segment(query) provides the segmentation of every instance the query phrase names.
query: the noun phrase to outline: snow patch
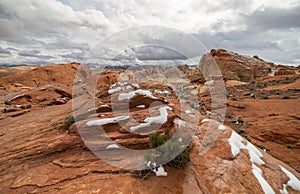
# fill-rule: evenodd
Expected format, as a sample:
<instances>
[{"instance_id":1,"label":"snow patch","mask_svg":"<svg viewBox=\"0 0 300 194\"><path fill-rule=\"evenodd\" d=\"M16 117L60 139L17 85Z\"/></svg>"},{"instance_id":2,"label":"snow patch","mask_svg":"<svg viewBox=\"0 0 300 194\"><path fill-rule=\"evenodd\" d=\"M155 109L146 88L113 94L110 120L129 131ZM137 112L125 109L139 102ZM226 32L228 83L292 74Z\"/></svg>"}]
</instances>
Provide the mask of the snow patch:
<instances>
[{"instance_id":1,"label":"snow patch","mask_svg":"<svg viewBox=\"0 0 300 194\"><path fill-rule=\"evenodd\" d=\"M162 124L166 123L168 118L168 114L167 110L171 110L173 109L167 106L165 106L160 108L159 107L160 115L160 116L146 118L144 121L144 123L140 123L142 124L136 126L130 127L130 131L133 132L141 128L148 127L152 125L150 124Z\"/></svg>"},{"instance_id":2,"label":"snow patch","mask_svg":"<svg viewBox=\"0 0 300 194\"><path fill-rule=\"evenodd\" d=\"M149 123L142 123L136 126L130 127L130 131L133 132L134 132L139 129L142 128L149 127L152 125Z\"/></svg>"},{"instance_id":3,"label":"snow patch","mask_svg":"<svg viewBox=\"0 0 300 194\"><path fill-rule=\"evenodd\" d=\"M224 131L225 130L225 126L223 124L219 124L221 125L218 125L218 130Z\"/></svg>"},{"instance_id":4,"label":"snow patch","mask_svg":"<svg viewBox=\"0 0 300 194\"><path fill-rule=\"evenodd\" d=\"M21 95L19 95L15 96L9 100L7 101L11 101L16 99L17 98L24 96L23 94Z\"/></svg>"},{"instance_id":5,"label":"snow patch","mask_svg":"<svg viewBox=\"0 0 300 194\"><path fill-rule=\"evenodd\" d=\"M144 120L146 123L150 123L163 124L167 122L168 113L167 110L171 110L173 109L167 106L165 106L160 108L159 107L160 115L160 116L155 117L151 117L147 118Z\"/></svg>"},{"instance_id":6,"label":"snow patch","mask_svg":"<svg viewBox=\"0 0 300 194\"><path fill-rule=\"evenodd\" d=\"M156 176L167 176L167 171L166 173L163 167L164 166L159 166L158 169L153 169L153 172L157 173L156 174Z\"/></svg>"},{"instance_id":7,"label":"snow patch","mask_svg":"<svg viewBox=\"0 0 300 194\"><path fill-rule=\"evenodd\" d=\"M253 163L252 164L252 171L256 178L260 184L265 194L275 194L274 190L272 188L268 183L263 177L262 174L262 170Z\"/></svg>"},{"instance_id":8,"label":"snow patch","mask_svg":"<svg viewBox=\"0 0 300 194\"><path fill-rule=\"evenodd\" d=\"M233 130L231 136L228 140L231 147L232 155L235 157L239 154L241 149L247 149L250 156L250 160L252 163L252 171L254 175L260 184L265 194L275 194L274 190L272 188L268 183L263 177L262 174L262 170L253 163L255 163L259 165L262 165L266 163L260 158L264 156L262 154L252 143L248 142L246 147L242 142L243 138L234 131Z\"/></svg>"},{"instance_id":9,"label":"snow patch","mask_svg":"<svg viewBox=\"0 0 300 194\"><path fill-rule=\"evenodd\" d=\"M242 140L243 140L241 136L239 135L234 131L232 131L232 133L229 139L228 140L231 147L231 151L233 156L235 157L240 153L240 149L246 148L245 147L243 143L242 144Z\"/></svg>"},{"instance_id":10,"label":"snow patch","mask_svg":"<svg viewBox=\"0 0 300 194\"><path fill-rule=\"evenodd\" d=\"M119 82L117 83L121 86L124 86L128 84L127 82Z\"/></svg>"},{"instance_id":11,"label":"snow patch","mask_svg":"<svg viewBox=\"0 0 300 194\"><path fill-rule=\"evenodd\" d=\"M204 119L200 122L202 123L206 123L210 121L210 119Z\"/></svg>"},{"instance_id":12,"label":"snow patch","mask_svg":"<svg viewBox=\"0 0 300 194\"><path fill-rule=\"evenodd\" d=\"M124 88L127 90L130 90L134 88L130 85L128 85Z\"/></svg>"},{"instance_id":13,"label":"snow patch","mask_svg":"<svg viewBox=\"0 0 300 194\"><path fill-rule=\"evenodd\" d=\"M290 180L287 182L287 186L289 186L295 190L298 191L300 191L300 181L289 171L280 165L279 166L281 169L286 175L287 176L288 176Z\"/></svg>"},{"instance_id":14,"label":"snow patch","mask_svg":"<svg viewBox=\"0 0 300 194\"><path fill-rule=\"evenodd\" d=\"M155 168L157 166L156 163L157 162L148 161L147 164L147 166L151 168Z\"/></svg>"},{"instance_id":15,"label":"snow patch","mask_svg":"<svg viewBox=\"0 0 300 194\"><path fill-rule=\"evenodd\" d=\"M123 93L119 94L118 99L119 100L128 100L130 99L137 94L144 95L142 96L148 97L154 99L158 99L157 97L153 96L151 92L147 90L144 90L141 89L127 93Z\"/></svg>"},{"instance_id":16,"label":"snow patch","mask_svg":"<svg viewBox=\"0 0 300 194\"><path fill-rule=\"evenodd\" d=\"M275 76L275 69L271 69L271 70L268 75L269 76Z\"/></svg>"},{"instance_id":17,"label":"snow patch","mask_svg":"<svg viewBox=\"0 0 300 194\"><path fill-rule=\"evenodd\" d=\"M135 107L139 108L145 108L147 106L143 105L139 105Z\"/></svg>"},{"instance_id":18,"label":"snow patch","mask_svg":"<svg viewBox=\"0 0 300 194\"><path fill-rule=\"evenodd\" d=\"M104 105L100 105L100 107L108 107L109 109L110 106L106 104L102 104Z\"/></svg>"},{"instance_id":19,"label":"snow patch","mask_svg":"<svg viewBox=\"0 0 300 194\"><path fill-rule=\"evenodd\" d=\"M105 148L108 149L119 149L119 146L116 144L112 144L110 145L109 145Z\"/></svg>"},{"instance_id":20,"label":"snow patch","mask_svg":"<svg viewBox=\"0 0 300 194\"><path fill-rule=\"evenodd\" d=\"M132 86L136 88L140 88L141 87L137 84L131 84Z\"/></svg>"},{"instance_id":21,"label":"snow patch","mask_svg":"<svg viewBox=\"0 0 300 194\"><path fill-rule=\"evenodd\" d=\"M116 87L118 88L109 89L108 92L110 94L112 94L120 91L123 89L120 87Z\"/></svg>"},{"instance_id":22,"label":"snow patch","mask_svg":"<svg viewBox=\"0 0 300 194\"><path fill-rule=\"evenodd\" d=\"M192 114L194 113L190 110L185 110L185 113L188 114Z\"/></svg>"},{"instance_id":23,"label":"snow patch","mask_svg":"<svg viewBox=\"0 0 300 194\"><path fill-rule=\"evenodd\" d=\"M255 164L261 165L265 164L264 161L263 161L260 159L263 155L262 154L252 143L248 142L246 148L248 150L250 157L250 161L253 163L257 163Z\"/></svg>"},{"instance_id":24,"label":"snow patch","mask_svg":"<svg viewBox=\"0 0 300 194\"><path fill-rule=\"evenodd\" d=\"M288 191L286 190L287 186L286 184L283 184L283 189L281 190L282 189L279 190L281 194L288 194Z\"/></svg>"},{"instance_id":25,"label":"snow patch","mask_svg":"<svg viewBox=\"0 0 300 194\"><path fill-rule=\"evenodd\" d=\"M203 84L210 86L214 84L215 83L214 80L211 80L206 82Z\"/></svg>"},{"instance_id":26,"label":"snow patch","mask_svg":"<svg viewBox=\"0 0 300 194\"><path fill-rule=\"evenodd\" d=\"M113 84L109 87L112 88L116 86L118 82L117 82Z\"/></svg>"},{"instance_id":27,"label":"snow patch","mask_svg":"<svg viewBox=\"0 0 300 194\"><path fill-rule=\"evenodd\" d=\"M99 126L112 123L117 123L117 122L125 120L130 119L130 116L119 116L117 117L112 118L108 118L97 120L92 120L87 122L86 125L89 126Z\"/></svg>"},{"instance_id":28,"label":"snow patch","mask_svg":"<svg viewBox=\"0 0 300 194\"><path fill-rule=\"evenodd\" d=\"M92 108L87 111L87 112L96 111L98 109L96 108Z\"/></svg>"},{"instance_id":29,"label":"snow patch","mask_svg":"<svg viewBox=\"0 0 300 194\"><path fill-rule=\"evenodd\" d=\"M172 93L170 91L166 90L156 90L153 92L165 95L169 95Z\"/></svg>"}]
</instances>

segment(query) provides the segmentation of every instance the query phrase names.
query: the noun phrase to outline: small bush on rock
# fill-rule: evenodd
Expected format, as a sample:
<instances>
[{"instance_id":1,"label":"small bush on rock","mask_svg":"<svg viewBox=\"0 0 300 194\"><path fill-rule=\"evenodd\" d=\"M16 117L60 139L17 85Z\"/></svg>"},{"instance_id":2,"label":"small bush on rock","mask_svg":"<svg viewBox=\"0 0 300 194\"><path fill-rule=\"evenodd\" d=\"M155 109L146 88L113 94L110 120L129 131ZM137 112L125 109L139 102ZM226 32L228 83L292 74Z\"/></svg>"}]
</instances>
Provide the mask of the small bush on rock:
<instances>
[{"instance_id":1,"label":"small bush on rock","mask_svg":"<svg viewBox=\"0 0 300 194\"><path fill-rule=\"evenodd\" d=\"M176 150L180 147L187 145L186 147L183 151L172 160L171 161L167 163L167 165L176 168L183 168L187 166L187 165L190 160L190 154L192 150L192 146L186 144L188 144L188 143L191 138L192 137L188 137L178 138L178 141L168 141L170 140L172 136L169 129L167 129L165 133L157 132L150 135L149 136L149 144L150 148L155 148L163 145L165 149L166 147L169 154L170 153L176 153ZM161 158L166 157L163 153L158 150L157 157Z\"/></svg>"},{"instance_id":2,"label":"small bush on rock","mask_svg":"<svg viewBox=\"0 0 300 194\"><path fill-rule=\"evenodd\" d=\"M67 116L66 115L64 122L63 128L64 130L68 130L73 123L75 123L75 120L73 115L71 114Z\"/></svg>"}]
</instances>

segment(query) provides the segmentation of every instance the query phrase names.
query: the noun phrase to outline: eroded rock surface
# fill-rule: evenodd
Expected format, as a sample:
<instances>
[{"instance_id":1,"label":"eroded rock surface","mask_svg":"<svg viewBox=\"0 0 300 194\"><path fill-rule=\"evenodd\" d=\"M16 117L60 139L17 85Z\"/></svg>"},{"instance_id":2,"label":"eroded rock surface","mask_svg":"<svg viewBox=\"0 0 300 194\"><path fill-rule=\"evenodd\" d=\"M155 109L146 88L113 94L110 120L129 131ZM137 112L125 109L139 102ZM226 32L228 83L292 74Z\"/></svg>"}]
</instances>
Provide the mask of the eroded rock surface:
<instances>
[{"instance_id":1,"label":"eroded rock surface","mask_svg":"<svg viewBox=\"0 0 300 194\"><path fill-rule=\"evenodd\" d=\"M298 74L268 77L255 74L259 78L266 77L255 82L248 82L253 74L249 77L237 74L241 81L227 82L228 109L224 125L215 120L209 118L214 116L210 109L209 85L199 96L201 104L195 107L202 115L196 113L192 108L193 104L180 106L179 98L173 88L166 84L154 81L139 83L118 81L119 72L106 72L101 75L97 85L94 108L82 112L79 116L76 124L71 125L67 130L63 128L65 118L72 113L72 101L81 100L81 96L72 96L72 85L78 64L67 64L66 68L74 69L67 80L60 80L59 72L64 65L37 68L30 71L46 73L47 79L41 78L38 85L22 72L17 72L19 82L10 89L12 79L8 74L0 82L7 87L0 98L2 110L0 124L0 193L148 193L219 193L296 193L300 193L299 182L299 118L298 114L299 78ZM174 132L181 127L194 133L193 142L194 147L188 167L184 169L176 169L165 166L168 176L157 178L153 172L145 179L134 178L132 170L118 168L108 164L94 155L87 147L96 146L108 152L119 153L117 145L138 150L148 149L149 134L157 130L164 132L167 128ZM91 138L89 142L83 142L80 135L85 132L93 137L91 132L99 130L99 126L103 128L110 138L114 140L117 146ZM191 77L197 87L202 87L195 77ZM117 155L116 159L121 161L128 156ZM228 74L229 77L236 77L235 74ZM29 87L18 90L23 86ZM194 118L198 122L191 122Z\"/></svg>"}]
</instances>

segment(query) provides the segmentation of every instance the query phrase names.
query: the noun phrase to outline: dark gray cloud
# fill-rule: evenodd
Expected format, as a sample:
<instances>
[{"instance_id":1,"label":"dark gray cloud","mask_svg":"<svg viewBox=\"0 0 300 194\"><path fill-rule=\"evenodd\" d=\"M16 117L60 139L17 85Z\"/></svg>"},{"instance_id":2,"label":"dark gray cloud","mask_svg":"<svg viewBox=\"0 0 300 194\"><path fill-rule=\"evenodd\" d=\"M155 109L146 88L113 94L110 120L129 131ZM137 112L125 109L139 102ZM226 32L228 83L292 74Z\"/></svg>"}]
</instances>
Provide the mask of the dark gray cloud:
<instances>
[{"instance_id":1,"label":"dark gray cloud","mask_svg":"<svg viewBox=\"0 0 300 194\"><path fill-rule=\"evenodd\" d=\"M1 47L0 48L0 54L10 55L11 53L9 49L5 49Z\"/></svg>"},{"instance_id":2,"label":"dark gray cloud","mask_svg":"<svg viewBox=\"0 0 300 194\"><path fill-rule=\"evenodd\" d=\"M279 28L283 29L292 28L300 28L300 5L297 6L290 9L276 8L266 8L257 10L253 13L250 15L245 15L243 16L247 25L251 28L259 28L266 29Z\"/></svg>"},{"instance_id":3,"label":"dark gray cloud","mask_svg":"<svg viewBox=\"0 0 300 194\"><path fill-rule=\"evenodd\" d=\"M131 60L135 59L135 57L140 60L186 60L187 58L182 54L172 49L167 48L159 46L151 45L147 45L149 46L143 46L135 48L133 48L129 50L125 49L126 50L122 53L113 58L114 61L123 60Z\"/></svg>"},{"instance_id":4,"label":"dark gray cloud","mask_svg":"<svg viewBox=\"0 0 300 194\"><path fill-rule=\"evenodd\" d=\"M53 56L49 55L43 55L40 53L42 52L36 49L32 50L24 50L19 52L18 55L24 57L33 57L43 59L49 59L54 58Z\"/></svg>"},{"instance_id":5,"label":"dark gray cloud","mask_svg":"<svg viewBox=\"0 0 300 194\"><path fill-rule=\"evenodd\" d=\"M284 1L280 0L268 0L264 1L252 0L224 0L220 1L200 0L183 1L179 0L168 1L154 0L132 0L128 1L110 0L76 0L49 0L45 1L31 0L23 0L21 6L18 0L6 0L0 2L0 46L4 49L10 51L10 54L2 54L2 60L11 63L49 63L73 61L80 61L86 53L114 33L134 26L147 25L153 25L173 27L184 32L188 35L192 34L204 43L208 50L212 48L223 48L237 52L251 55L256 54L267 60L280 63L293 64L300 63L299 51L300 33L300 6L299 1L295 0ZM134 47L146 44L162 45L163 41L170 49L146 48L130 53L141 60L176 60L181 59L181 55L169 49L183 53L187 53L188 57L200 56L203 52L192 42L186 42L185 38L179 39L171 36L150 38L142 34L138 45L130 45ZM96 56L103 59L119 58L121 60L133 57L114 52L121 44L114 43L109 49L103 50ZM129 33L125 38L132 39Z\"/></svg>"},{"instance_id":6,"label":"dark gray cloud","mask_svg":"<svg viewBox=\"0 0 300 194\"><path fill-rule=\"evenodd\" d=\"M20 51L17 49L12 47L8 47L7 49L13 51Z\"/></svg>"},{"instance_id":7,"label":"dark gray cloud","mask_svg":"<svg viewBox=\"0 0 300 194\"><path fill-rule=\"evenodd\" d=\"M82 51L80 52L71 52L66 54L60 55L62 57L68 59L82 60L84 57L86 53Z\"/></svg>"},{"instance_id":8,"label":"dark gray cloud","mask_svg":"<svg viewBox=\"0 0 300 194\"><path fill-rule=\"evenodd\" d=\"M207 33L205 32L197 34L194 34L207 48L209 50L213 48L224 48L228 50L242 54L250 55L258 55L265 60L281 64L285 64L296 65L300 63L299 57L300 47L299 48L300 43L299 36L297 36L299 33L297 29L293 29L288 31L284 33L280 31L276 30L270 30L260 31L253 29L254 30L238 31L239 30L234 31L215 33Z\"/></svg>"}]
</instances>

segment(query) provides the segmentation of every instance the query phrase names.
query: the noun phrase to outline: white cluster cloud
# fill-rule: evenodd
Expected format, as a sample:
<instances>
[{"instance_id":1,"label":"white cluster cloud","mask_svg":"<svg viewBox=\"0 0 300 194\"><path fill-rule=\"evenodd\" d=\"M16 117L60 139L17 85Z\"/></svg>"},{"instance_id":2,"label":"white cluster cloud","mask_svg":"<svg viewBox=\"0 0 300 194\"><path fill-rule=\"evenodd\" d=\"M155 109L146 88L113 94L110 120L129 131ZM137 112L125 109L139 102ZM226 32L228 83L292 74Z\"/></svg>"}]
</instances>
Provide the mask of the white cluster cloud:
<instances>
[{"instance_id":1,"label":"white cluster cloud","mask_svg":"<svg viewBox=\"0 0 300 194\"><path fill-rule=\"evenodd\" d=\"M300 64L299 50L300 34L300 23L299 19L300 5L298 0L283 1L279 0L248 0L244 1L236 0L222 0L218 1L200 0L189 0L185 1L179 0L168 1L154 0L130 0L126 1L112 0L49 0L45 1L31 0L0 0L0 62L17 63L52 63L76 61L80 61L89 50L97 45L100 41L118 31L135 26L146 25L155 25L172 27L192 35L202 41L207 48L222 48L246 54L257 54L266 59L277 63L294 64ZM162 49L158 50L141 48L139 52L135 53L137 57L143 60L152 60L181 58L170 52L166 52ZM182 42L174 43L175 47L185 46ZM186 44L186 49L192 50ZM101 53L105 59L106 53ZM140 41L146 43L147 39ZM113 49L106 52L113 52Z\"/></svg>"}]
</instances>

